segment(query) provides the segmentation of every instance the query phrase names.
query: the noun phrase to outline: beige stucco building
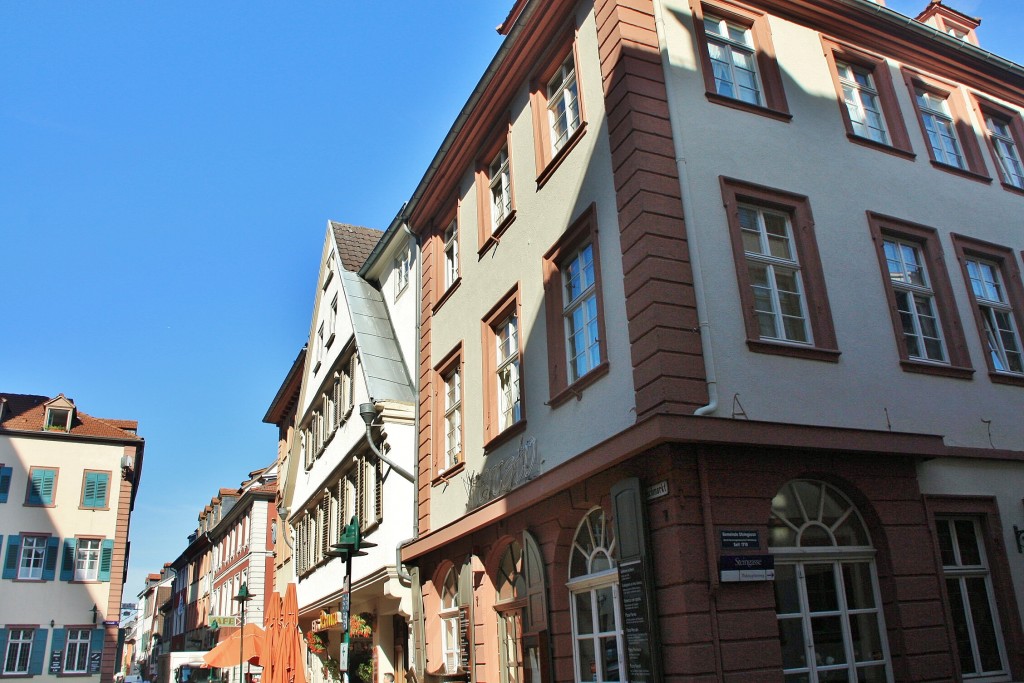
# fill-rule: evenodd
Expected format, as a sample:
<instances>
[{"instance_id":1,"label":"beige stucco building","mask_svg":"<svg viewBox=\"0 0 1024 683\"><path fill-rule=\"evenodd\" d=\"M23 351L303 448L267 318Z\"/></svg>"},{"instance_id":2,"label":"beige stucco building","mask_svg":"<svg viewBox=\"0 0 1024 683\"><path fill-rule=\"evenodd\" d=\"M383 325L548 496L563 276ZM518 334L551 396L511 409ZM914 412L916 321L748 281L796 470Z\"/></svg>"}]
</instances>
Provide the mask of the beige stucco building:
<instances>
[{"instance_id":1,"label":"beige stucco building","mask_svg":"<svg viewBox=\"0 0 1024 683\"><path fill-rule=\"evenodd\" d=\"M117 668L118 627L127 554L130 517L142 468L144 441L136 434L136 421L96 418L81 411L70 398L0 393L0 548L3 554L0 593L0 674L5 679L29 678L51 680L72 676L105 683L111 681Z\"/></svg>"}]
</instances>

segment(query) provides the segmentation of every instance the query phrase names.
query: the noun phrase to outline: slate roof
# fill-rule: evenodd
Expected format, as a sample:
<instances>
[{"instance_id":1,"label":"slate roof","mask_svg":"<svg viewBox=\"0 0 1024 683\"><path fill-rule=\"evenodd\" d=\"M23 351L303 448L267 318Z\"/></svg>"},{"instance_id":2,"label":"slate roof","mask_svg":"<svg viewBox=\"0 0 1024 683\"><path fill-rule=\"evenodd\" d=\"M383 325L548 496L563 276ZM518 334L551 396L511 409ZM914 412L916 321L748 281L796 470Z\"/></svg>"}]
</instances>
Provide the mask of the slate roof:
<instances>
[{"instance_id":1,"label":"slate roof","mask_svg":"<svg viewBox=\"0 0 1024 683\"><path fill-rule=\"evenodd\" d=\"M334 234L339 256L346 271L356 272L360 269L375 246L384 233L376 229L329 221L330 226Z\"/></svg>"},{"instance_id":2,"label":"slate roof","mask_svg":"<svg viewBox=\"0 0 1024 683\"><path fill-rule=\"evenodd\" d=\"M0 416L0 429L24 432L44 432L45 404L50 401L51 397L44 396L0 393L0 402L3 406ZM70 435L137 441L143 440L134 431L137 427L138 421L96 418L75 408ZM58 431L47 431L48 435L59 437L67 433Z\"/></svg>"}]
</instances>

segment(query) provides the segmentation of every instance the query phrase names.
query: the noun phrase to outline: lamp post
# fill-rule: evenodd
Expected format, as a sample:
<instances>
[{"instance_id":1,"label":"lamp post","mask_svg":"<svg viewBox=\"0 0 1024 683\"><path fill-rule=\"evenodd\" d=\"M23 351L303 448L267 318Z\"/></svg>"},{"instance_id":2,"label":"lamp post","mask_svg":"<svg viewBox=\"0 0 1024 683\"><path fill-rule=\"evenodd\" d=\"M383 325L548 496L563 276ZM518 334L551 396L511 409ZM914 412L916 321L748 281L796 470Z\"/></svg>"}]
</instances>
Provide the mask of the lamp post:
<instances>
[{"instance_id":1,"label":"lamp post","mask_svg":"<svg viewBox=\"0 0 1024 683\"><path fill-rule=\"evenodd\" d=\"M345 573L342 602L342 621L345 630L341 656L340 667L348 681L348 653L350 641L351 576L352 572L352 558L356 556L363 556L368 554L361 549L376 547L376 544L363 540L361 534L359 516L353 516L349 524L344 526L341 531L339 542L331 546L332 549L325 554L331 557L342 557L345 563Z\"/></svg>"},{"instance_id":2,"label":"lamp post","mask_svg":"<svg viewBox=\"0 0 1024 683\"><path fill-rule=\"evenodd\" d=\"M242 582L238 594L232 599L239 603L241 616L241 624L239 634L240 650L239 673L239 683L243 683L244 681L242 674L244 659L244 637L245 615L246 604L252 597L247 588L246 582Z\"/></svg>"}]
</instances>

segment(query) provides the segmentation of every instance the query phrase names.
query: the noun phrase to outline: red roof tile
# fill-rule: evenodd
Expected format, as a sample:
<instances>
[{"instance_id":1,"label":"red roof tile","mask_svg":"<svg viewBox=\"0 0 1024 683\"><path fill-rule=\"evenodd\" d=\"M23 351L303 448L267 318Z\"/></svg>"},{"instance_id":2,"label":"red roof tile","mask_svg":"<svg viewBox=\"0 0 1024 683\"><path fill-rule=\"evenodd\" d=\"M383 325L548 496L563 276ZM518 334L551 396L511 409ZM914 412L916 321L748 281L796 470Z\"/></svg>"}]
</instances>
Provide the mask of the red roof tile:
<instances>
[{"instance_id":1,"label":"red roof tile","mask_svg":"<svg viewBox=\"0 0 1024 683\"><path fill-rule=\"evenodd\" d=\"M45 405L52 398L45 396L0 393L0 401L4 404L0 416L0 429L27 432L44 432ZM140 437L132 431L137 427L137 421L95 418L76 408L70 431L70 435L140 441ZM66 432L48 431L47 434L59 437Z\"/></svg>"},{"instance_id":2,"label":"red roof tile","mask_svg":"<svg viewBox=\"0 0 1024 683\"><path fill-rule=\"evenodd\" d=\"M344 268L349 271L358 271L362 266L383 234L381 231L375 229L329 221L330 226L333 231L339 254Z\"/></svg>"}]
</instances>

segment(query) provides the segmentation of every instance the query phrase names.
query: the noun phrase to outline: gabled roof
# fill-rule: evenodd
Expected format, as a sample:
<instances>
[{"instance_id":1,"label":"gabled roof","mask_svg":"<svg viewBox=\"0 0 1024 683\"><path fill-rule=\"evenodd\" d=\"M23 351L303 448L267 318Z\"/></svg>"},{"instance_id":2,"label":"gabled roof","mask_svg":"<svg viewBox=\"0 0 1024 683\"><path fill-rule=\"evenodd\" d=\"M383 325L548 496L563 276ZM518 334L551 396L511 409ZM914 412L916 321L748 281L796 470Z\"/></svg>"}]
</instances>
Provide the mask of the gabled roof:
<instances>
[{"instance_id":1,"label":"gabled roof","mask_svg":"<svg viewBox=\"0 0 1024 683\"><path fill-rule=\"evenodd\" d=\"M46 396L0 393L0 401L4 404L0 416L0 429L4 430L24 432L44 432L46 405L54 400ZM64 435L94 437L138 442L143 440L135 433L138 421L126 420L113 420L97 418L75 409L73 421L69 432L59 432L47 431L46 435L58 438Z\"/></svg>"},{"instance_id":2,"label":"gabled roof","mask_svg":"<svg viewBox=\"0 0 1024 683\"><path fill-rule=\"evenodd\" d=\"M380 230L336 222L337 221L328 221L334 235L339 257L345 270L354 272L359 270L383 234Z\"/></svg>"},{"instance_id":3,"label":"gabled roof","mask_svg":"<svg viewBox=\"0 0 1024 683\"><path fill-rule=\"evenodd\" d=\"M348 305L355 341L369 396L372 401L392 400L407 403L415 403L415 393L404 365L400 349L382 296L379 291L354 272L341 273L342 290Z\"/></svg>"}]
</instances>

